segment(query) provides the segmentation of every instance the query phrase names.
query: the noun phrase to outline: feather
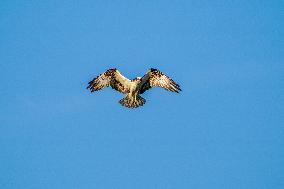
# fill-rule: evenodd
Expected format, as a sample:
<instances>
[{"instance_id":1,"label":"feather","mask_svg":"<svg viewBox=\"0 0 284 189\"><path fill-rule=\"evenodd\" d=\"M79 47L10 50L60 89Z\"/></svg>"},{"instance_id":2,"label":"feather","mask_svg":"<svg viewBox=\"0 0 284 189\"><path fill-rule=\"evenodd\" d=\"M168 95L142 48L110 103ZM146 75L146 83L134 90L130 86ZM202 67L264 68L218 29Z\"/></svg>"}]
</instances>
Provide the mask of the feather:
<instances>
[{"instance_id":1,"label":"feather","mask_svg":"<svg viewBox=\"0 0 284 189\"><path fill-rule=\"evenodd\" d=\"M178 93L182 90L181 89L179 85L169 77L160 71L156 69L151 68L147 73L143 76L141 84L140 94L142 94L147 90L151 89L153 87L161 87L167 90Z\"/></svg>"},{"instance_id":2,"label":"feather","mask_svg":"<svg viewBox=\"0 0 284 189\"><path fill-rule=\"evenodd\" d=\"M117 69L110 69L105 72L101 74L92 80L87 84L89 84L87 88L88 89L92 92L97 91L110 86L114 89L120 92L125 94L130 92L130 87L131 81L123 76Z\"/></svg>"}]
</instances>

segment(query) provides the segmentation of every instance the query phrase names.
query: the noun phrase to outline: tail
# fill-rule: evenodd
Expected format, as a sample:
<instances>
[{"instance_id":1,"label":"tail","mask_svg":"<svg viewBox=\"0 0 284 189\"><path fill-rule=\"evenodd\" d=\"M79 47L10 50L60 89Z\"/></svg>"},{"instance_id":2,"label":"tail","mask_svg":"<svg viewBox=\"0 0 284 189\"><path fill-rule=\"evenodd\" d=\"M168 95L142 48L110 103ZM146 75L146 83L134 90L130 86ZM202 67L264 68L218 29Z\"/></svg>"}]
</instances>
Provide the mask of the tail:
<instances>
[{"instance_id":1,"label":"tail","mask_svg":"<svg viewBox=\"0 0 284 189\"><path fill-rule=\"evenodd\" d=\"M143 106L145 104L146 100L140 96L138 95L132 95L128 94L127 96L119 101L120 104L126 107L131 108L136 108L140 106Z\"/></svg>"}]
</instances>

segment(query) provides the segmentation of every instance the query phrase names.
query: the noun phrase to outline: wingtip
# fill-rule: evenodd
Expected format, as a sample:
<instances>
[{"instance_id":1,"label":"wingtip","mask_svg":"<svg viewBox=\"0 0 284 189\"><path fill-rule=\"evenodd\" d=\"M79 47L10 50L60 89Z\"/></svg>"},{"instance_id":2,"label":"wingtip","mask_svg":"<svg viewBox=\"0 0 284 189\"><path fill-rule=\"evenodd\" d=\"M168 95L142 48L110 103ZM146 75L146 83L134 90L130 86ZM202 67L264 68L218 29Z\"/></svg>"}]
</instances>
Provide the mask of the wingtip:
<instances>
[{"instance_id":1,"label":"wingtip","mask_svg":"<svg viewBox=\"0 0 284 189\"><path fill-rule=\"evenodd\" d=\"M179 88L177 88L177 90L176 88L174 92L179 93L183 91Z\"/></svg>"},{"instance_id":2,"label":"wingtip","mask_svg":"<svg viewBox=\"0 0 284 189\"><path fill-rule=\"evenodd\" d=\"M90 85L85 88L88 90L90 90L91 93L95 91L91 88L91 85Z\"/></svg>"}]
</instances>

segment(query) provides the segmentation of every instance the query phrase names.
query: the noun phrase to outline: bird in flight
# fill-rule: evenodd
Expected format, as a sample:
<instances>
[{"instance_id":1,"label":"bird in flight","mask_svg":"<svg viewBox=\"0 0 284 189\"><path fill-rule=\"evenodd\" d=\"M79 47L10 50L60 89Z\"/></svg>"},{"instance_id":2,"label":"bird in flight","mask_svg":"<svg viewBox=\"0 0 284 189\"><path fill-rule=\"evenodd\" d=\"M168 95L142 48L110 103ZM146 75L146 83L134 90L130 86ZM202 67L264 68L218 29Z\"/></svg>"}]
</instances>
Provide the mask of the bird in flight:
<instances>
[{"instance_id":1,"label":"bird in flight","mask_svg":"<svg viewBox=\"0 0 284 189\"><path fill-rule=\"evenodd\" d=\"M92 92L97 91L109 86L118 91L127 95L119 101L120 104L128 108L136 108L145 104L146 100L139 95L142 94L146 91L154 87L161 87L169 91L178 93L182 90L179 85L169 77L160 71L156 69L152 68L142 77L137 77L131 80L125 77L115 68L114 69L110 69L96 77L87 84L89 84L87 88Z\"/></svg>"}]
</instances>

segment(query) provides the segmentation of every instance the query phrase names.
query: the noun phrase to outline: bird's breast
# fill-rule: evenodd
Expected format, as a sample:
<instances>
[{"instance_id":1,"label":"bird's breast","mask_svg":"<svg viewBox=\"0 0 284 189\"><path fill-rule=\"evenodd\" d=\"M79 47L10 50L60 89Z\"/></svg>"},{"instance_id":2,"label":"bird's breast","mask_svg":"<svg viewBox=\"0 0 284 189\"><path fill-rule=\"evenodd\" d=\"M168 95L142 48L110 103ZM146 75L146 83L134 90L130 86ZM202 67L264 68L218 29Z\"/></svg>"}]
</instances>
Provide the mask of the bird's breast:
<instances>
[{"instance_id":1,"label":"bird's breast","mask_svg":"<svg viewBox=\"0 0 284 189\"><path fill-rule=\"evenodd\" d=\"M130 93L137 93L137 92L139 89L139 85L140 81L139 81L135 80L137 81L132 81L130 87Z\"/></svg>"}]
</instances>

